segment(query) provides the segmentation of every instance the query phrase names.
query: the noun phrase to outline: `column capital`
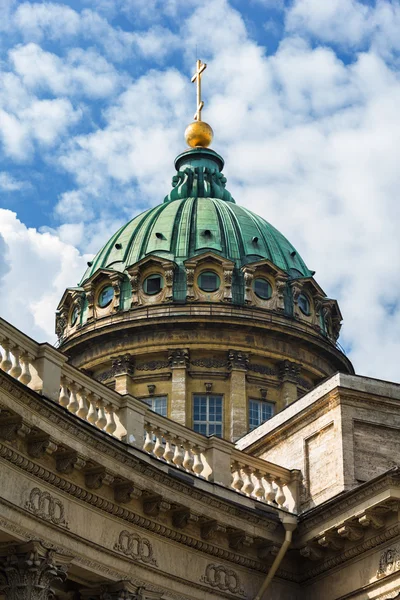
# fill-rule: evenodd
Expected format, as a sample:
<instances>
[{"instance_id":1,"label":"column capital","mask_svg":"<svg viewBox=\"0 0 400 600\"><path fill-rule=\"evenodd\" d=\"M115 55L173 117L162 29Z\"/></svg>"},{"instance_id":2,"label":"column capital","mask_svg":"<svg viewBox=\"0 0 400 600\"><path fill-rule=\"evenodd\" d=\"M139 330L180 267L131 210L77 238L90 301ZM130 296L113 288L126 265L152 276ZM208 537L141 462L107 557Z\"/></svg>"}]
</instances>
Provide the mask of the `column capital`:
<instances>
[{"instance_id":1,"label":"column capital","mask_svg":"<svg viewBox=\"0 0 400 600\"><path fill-rule=\"evenodd\" d=\"M190 356L189 350L186 348L177 348L173 349L168 349L168 358L169 364L171 368L186 368L189 366Z\"/></svg>"},{"instance_id":2,"label":"column capital","mask_svg":"<svg viewBox=\"0 0 400 600\"><path fill-rule=\"evenodd\" d=\"M296 384L298 383L298 377L300 373L301 369L301 364L297 363L287 360L282 360L278 365L278 373L279 379L283 382L288 382Z\"/></svg>"},{"instance_id":3,"label":"column capital","mask_svg":"<svg viewBox=\"0 0 400 600\"><path fill-rule=\"evenodd\" d=\"M247 371L249 363L250 354L243 352L235 350L228 350L228 366L229 370L235 369L236 370L243 370Z\"/></svg>"},{"instance_id":4,"label":"column capital","mask_svg":"<svg viewBox=\"0 0 400 600\"><path fill-rule=\"evenodd\" d=\"M23 544L6 546L0 549L0 572L1 576L0 591L4 593L6 600L49 600L54 596L52 587L57 581L62 582L66 580L68 567L73 557L61 554L53 550L46 548L40 541L32 541Z\"/></svg>"}]
</instances>

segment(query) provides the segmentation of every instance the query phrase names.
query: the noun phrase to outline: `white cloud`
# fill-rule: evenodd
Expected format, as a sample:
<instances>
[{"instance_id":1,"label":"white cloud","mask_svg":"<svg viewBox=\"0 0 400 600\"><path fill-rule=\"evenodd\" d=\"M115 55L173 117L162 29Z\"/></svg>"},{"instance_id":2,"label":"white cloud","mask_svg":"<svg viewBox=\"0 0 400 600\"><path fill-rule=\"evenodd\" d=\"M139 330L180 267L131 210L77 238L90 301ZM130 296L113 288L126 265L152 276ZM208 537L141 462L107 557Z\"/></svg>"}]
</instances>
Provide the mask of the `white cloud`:
<instances>
[{"instance_id":1,"label":"white cloud","mask_svg":"<svg viewBox=\"0 0 400 600\"><path fill-rule=\"evenodd\" d=\"M78 48L73 49L68 52L66 58L62 59L55 54L44 51L38 44L30 43L23 46L18 46L10 51L9 55L15 73L20 76L24 85L29 90L50 92L55 95L86 95L93 98L101 98L116 93L118 86L123 79L105 59L93 50L84 51Z\"/></svg>"},{"instance_id":2,"label":"white cloud","mask_svg":"<svg viewBox=\"0 0 400 600\"><path fill-rule=\"evenodd\" d=\"M0 190L2 191L9 192L20 191L27 188L30 185L25 181L21 181L16 179L8 173L3 171L4 172L0 172Z\"/></svg>"},{"instance_id":3,"label":"white cloud","mask_svg":"<svg viewBox=\"0 0 400 600\"><path fill-rule=\"evenodd\" d=\"M16 214L8 210L0 209L0 249L3 259L0 274L0 311L3 318L18 326L21 330L33 336L39 341L49 340L55 342L54 327L54 314L55 308L65 288L76 284L85 270L87 257L82 255L71 245L63 242L56 236L46 233L39 233L36 229L28 228L18 220Z\"/></svg>"}]
</instances>

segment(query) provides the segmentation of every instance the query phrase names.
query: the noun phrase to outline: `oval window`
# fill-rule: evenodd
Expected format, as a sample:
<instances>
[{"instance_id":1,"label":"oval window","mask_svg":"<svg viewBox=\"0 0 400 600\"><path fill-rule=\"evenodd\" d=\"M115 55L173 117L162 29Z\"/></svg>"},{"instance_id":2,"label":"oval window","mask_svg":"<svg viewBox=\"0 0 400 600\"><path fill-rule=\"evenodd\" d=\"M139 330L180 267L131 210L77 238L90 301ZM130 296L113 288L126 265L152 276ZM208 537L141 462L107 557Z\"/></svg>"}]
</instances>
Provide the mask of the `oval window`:
<instances>
[{"instance_id":1,"label":"oval window","mask_svg":"<svg viewBox=\"0 0 400 600\"><path fill-rule=\"evenodd\" d=\"M144 292L149 295L153 295L158 293L162 290L163 286L163 279L160 274L151 275L144 280L143 285Z\"/></svg>"},{"instance_id":2,"label":"oval window","mask_svg":"<svg viewBox=\"0 0 400 600\"><path fill-rule=\"evenodd\" d=\"M254 280L254 291L257 296L262 299L266 300L271 298L272 294L272 288L270 284L266 279L258 278Z\"/></svg>"},{"instance_id":3,"label":"oval window","mask_svg":"<svg viewBox=\"0 0 400 600\"><path fill-rule=\"evenodd\" d=\"M308 297L304 294L300 294L298 298L298 305L301 311L304 315L309 316L310 314L310 303Z\"/></svg>"},{"instance_id":4,"label":"oval window","mask_svg":"<svg viewBox=\"0 0 400 600\"><path fill-rule=\"evenodd\" d=\"M100 308L104 308L110 304L114 296L114 290L112 286L108 285L103 288L99 294L98 299L98 304Z\"/></svg>"},{"instance_id":5,"label":"oval window","mask_svg":"<svg viewBox=\"0 0 400 600\"><path fill-rule=\"evenodd\" d=\"M70 318L71 325L73 328L76 324L78 319L79 311L78 307L76 306L75 306L71 314L71 320Z\"/></svg>"},{"instance_id":6,"label":"oval window","mask_svg":"<svg viewBox=\"0 0 400 600\"><path fill-rule=\"evenodd\" d=\"M208 292L213 292L217 290L220 286L220 278L216 273L212 272L204 272L200 274L198 280L198 284L201 290Z\"/></svg>"}]
</instances>

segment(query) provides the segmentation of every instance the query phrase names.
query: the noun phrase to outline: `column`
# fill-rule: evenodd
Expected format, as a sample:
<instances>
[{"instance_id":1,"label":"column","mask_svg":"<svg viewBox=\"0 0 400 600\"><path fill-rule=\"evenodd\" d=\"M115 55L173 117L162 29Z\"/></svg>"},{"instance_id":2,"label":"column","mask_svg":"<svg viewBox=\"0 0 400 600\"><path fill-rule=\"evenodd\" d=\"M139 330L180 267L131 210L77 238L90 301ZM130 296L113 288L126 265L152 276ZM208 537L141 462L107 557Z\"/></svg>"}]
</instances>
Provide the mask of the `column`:
<instances>
[{"instance_id":1,"label":"column","mask_svg":"<svg viewBox=\"0 0 400 600\"><path fill-rule=\"evenodd\" d=\"M108 584L102 584L96 587L81 589L80 592L80 596L82 600L160 600L164 593L162 590L158 591L147 591L144 586L138 587L131 582L126 580L121 581Z\"/></svg>"},{"instance_id":2,"label":"column","mask_svg":"<svg viewBox=\"0 0 400 600\"><path fill-rule=\"evenodd\" d=\"M72 559L71 556L63 555L46 548L39 542L32 541L27 543L13 546L6 546L0 550L0 578L1 584L0 588L6 600L51 600L54 596L54 590L53 586L66 580L68 567Z\"/></svg>"},{"instance_id":3,"label":"column","mask_svg":"<svg viewBox=\"0 0 400 600\"><path fill-rule=\"evenodd\" d=\"M231 373L230 380L230 395L228 404L225 410L226 427L225 432L232 443L248 432L247 413L246 373L249 361L249 354L234 350L229 350L228 355L228 365Z\"/></svg>"},{"instance_id":4,"label":"column","mask_svg":"<svg viewBox=\"0 0 400 600\"><path fill-rule=\"evenodd\" d=\"M171 405L170 418L174 421L183 425L190 426L189 419L190 410L187 410L186 401L186 371L189 364L189 349L173 349L169 350L168 357L170 367L172 371L171 394Z\"/></svg>"},{"instance_id":5,"label":"column","mask_svg":"<svg viewBox=\"0 0 400 600\"><path fill-rule=\"evenodd\" d=\"M278 374L280 381L280 396L278 412L296 400L298 396L297 389L298 377L301 369L301 365L297 363L285 360L278 363Z\"/></svg>"}]
</instances>

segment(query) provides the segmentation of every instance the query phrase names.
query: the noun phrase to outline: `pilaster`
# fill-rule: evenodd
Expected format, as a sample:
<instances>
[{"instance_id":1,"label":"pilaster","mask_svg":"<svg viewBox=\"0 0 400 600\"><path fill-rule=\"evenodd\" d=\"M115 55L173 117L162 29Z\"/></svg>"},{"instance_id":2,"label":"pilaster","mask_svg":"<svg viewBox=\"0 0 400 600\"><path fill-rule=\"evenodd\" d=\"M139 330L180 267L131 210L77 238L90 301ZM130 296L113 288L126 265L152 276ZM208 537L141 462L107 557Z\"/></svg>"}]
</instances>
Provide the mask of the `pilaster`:
<instances>
[{"instance_id":1,"label":"pilaster","mask_svg":"<svg viewBox=\"0 0 400 600\"><path fill-rule=\"evenodd\" d=\"M228 405L225 412L226 418L226 433L228 433L229 439L234 442L248 431L247 416L246 372L247 372L249 360L249 354L234 350L229 350L228 355L228 365L231 373L230 378L230 395Z\"/></svg>"},{"instance_id":2,"label":"pilaster","mask_svg":"<svg viewBox=\"0 0 400 600\"><path fill-rule=\"evenodd\" d=\"M297 399L298 395L297 390L298 378L301 369L301 365L297 363L285 360L278 363L278 374L280 381L280 397L278 411L282 410Z\"/></svg>"},{"instance_id":3,"label":"pilaster","mask_svg":"<svg viewBox=\"0 0 400 600\"><path fill-rule=\"evenodd\" d=\"M183 425L190 427L192 425L188 421L190 413L189 408L186 403L190 401L186 397L186 373L189 362L189 349L169 349L168 358L169 364L172 371L171 392L171 397L172 397L170 418L174 421Z\"/></svg>"}]
</instances>

